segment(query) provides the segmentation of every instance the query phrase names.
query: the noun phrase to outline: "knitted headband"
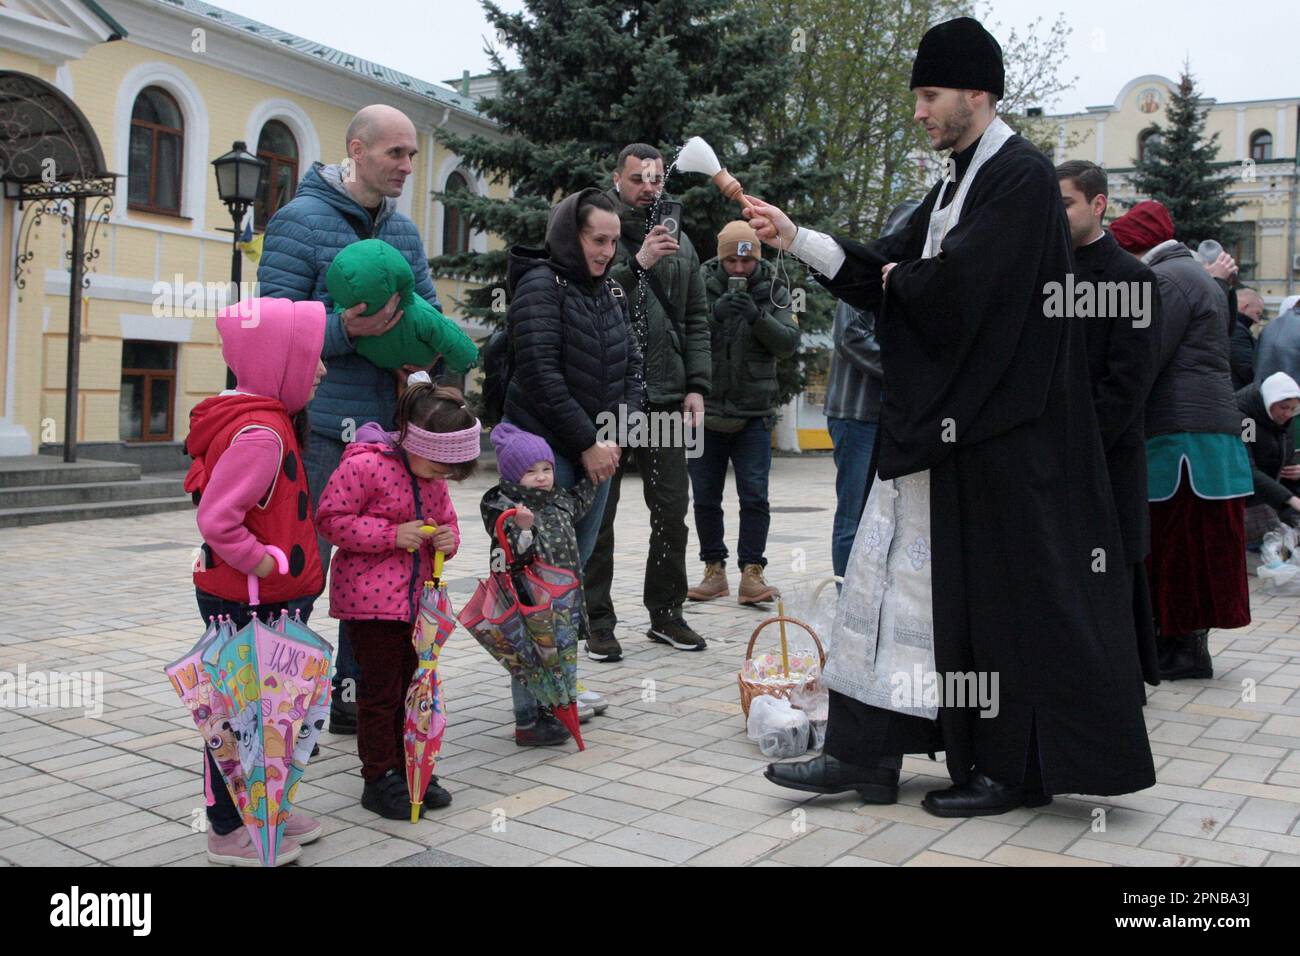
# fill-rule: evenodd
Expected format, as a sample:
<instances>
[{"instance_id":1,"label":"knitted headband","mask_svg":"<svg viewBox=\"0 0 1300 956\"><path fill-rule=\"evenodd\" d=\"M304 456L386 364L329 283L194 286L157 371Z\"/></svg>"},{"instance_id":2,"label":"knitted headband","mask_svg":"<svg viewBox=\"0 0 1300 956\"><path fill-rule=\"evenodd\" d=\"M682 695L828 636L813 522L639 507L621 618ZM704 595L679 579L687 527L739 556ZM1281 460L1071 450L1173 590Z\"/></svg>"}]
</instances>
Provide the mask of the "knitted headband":
<instances>
[{"instance_id":1,"label":"knitted headband","mask_svg":"<svg viewBox=\"0 0 1300 956\"><path fill-rule=\"evenodd\" d=\"M481 452L481 423L476 419L473 425L462 430L447 432L430 432L409 423L400 445L409 453L428 460L448 464L468 462L477 459Z\"/></svg>"}]
</instances>

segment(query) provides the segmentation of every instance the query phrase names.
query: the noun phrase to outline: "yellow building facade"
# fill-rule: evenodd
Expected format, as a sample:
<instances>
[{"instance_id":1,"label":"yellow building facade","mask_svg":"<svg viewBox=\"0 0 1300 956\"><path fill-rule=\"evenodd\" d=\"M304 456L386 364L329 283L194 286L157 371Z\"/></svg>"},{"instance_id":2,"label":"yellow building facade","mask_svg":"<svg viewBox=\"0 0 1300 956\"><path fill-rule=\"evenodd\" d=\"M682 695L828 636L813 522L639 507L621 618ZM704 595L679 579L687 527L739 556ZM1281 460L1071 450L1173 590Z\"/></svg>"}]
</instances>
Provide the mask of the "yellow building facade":
<instances>
[{"instance_id":1,"label":"yellow building facade","mask_svg":"<svg viewBox=\"0 0 1300 956\"><path fill-rule=\"evenodd\" d=\"M437 83L417 79L192 0L39 0L0 0L0 70L34 77L57 88L80 109L98 139L108 171L119 174L110 210L92 234L97 255L90 263L80 311L80 370L76 437L88 458L144 446L180 445L194 404L224 388L226 374L209 304L221 302L231 275L232 219L218 195L211 161L242 140L251 152L274 140L282 156L275 171L294 185L315 161L337 162L343 158L345 129L357 108L383 102L406 112L417 128L420 151L398 207L417 224L430 256L442 254L445 242L483 252L500 244L494 237L468 233L433 195L453 181L482 195L505 197L508 186L485 182L434 140L435 129L498 136L494 124L475 109L473 100ZM68 227L55 216L30 229L32 208L9 198L0 208L0 455L24 455L63 439L69 317ZM151 143L178 168L178 178L132 184L128 174ZM168 111L155 133L141 119L145 92ZM465 284L440 279L437 293L451 316ZM243 280L255 279L256 263L244 258Z\"/></svg>"},{"instance_id":2,"label":"yellow building facade","mask_svg":"<svg viewBox=\"0 0 1300 956\"><path fill-rule=\"evenodd\" d=\"M1204 98L1207 136L1218 134L1220 173L1229 180L1231 197L1244 203L1233 215L1237 236L1214 237L1240 262L1242 283L1259 290L1270 307L1296 291L1300 276L1297 241L1297 205L1300 199L1297 171L1297 133L1300 128L1300 96L1228 103ZM1115 201L1140 199L1130 180L1145 134L1152 125L1169 126L1166 110L1178 82L1157 74L1134 78L1121 89L1113 103L1089 108L1084 112L1053 116L1059 128L1055 162L1077 159L1094 161L1109 173L1112 217L1124 209Z\"/></svg>"}]
</instances>

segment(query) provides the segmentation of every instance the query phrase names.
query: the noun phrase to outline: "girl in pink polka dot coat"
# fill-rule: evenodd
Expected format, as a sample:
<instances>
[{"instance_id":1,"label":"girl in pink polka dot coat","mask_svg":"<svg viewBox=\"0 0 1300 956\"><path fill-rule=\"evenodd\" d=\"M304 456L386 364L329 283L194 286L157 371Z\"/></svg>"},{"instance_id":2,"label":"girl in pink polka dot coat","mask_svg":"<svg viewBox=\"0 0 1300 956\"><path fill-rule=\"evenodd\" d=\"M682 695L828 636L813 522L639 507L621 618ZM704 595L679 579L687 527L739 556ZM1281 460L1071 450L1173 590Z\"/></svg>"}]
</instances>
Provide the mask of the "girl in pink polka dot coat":
<instances>
[{"instance_id":1,"label":"girl in pink polka dot coat","mask_svg":"<svg viewBox=\"0 0 1300 956\"><path fill-rule=\"evenodd\" d=\"M362 806L390 819L409 818L402 741L405 691L418 661L410 638L424 581L431 577L433 552L440 549L449 560L457 551L461 535L446 481L469 477L479 453L481 428L457 389L425 383L412 384L400 399L396 414L397 432L388 433L372 423L359 430L321 494L317 515L317 530L336 547L330 575L330 616L349 621L349 632L362 674L357 690L358 748L365 784ZM450 796L433 778L425 799L425 809L450 804Z\"/></svg>"}]
</instances>

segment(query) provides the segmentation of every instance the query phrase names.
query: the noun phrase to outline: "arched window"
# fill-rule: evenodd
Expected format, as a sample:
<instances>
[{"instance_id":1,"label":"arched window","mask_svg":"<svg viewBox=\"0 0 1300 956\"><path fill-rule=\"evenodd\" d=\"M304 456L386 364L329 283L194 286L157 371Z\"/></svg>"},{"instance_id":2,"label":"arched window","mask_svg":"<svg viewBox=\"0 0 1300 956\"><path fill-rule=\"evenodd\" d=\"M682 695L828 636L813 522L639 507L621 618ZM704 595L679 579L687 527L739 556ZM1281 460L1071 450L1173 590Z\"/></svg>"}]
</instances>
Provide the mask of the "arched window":
<instances>
[{"instance_id":1,"label":"arched window","mask_svg":"<svg viewBox=\"0 0 1300 956\"><path fill-rule=\"evenodd\" d=\"M1153 128L1145 131L1139 136L1138 145L1138 153L1137 157L1139 162L1145 158L1147 150L1152 146L1158 146L1161 141L1161 134L1159 130Z\"/></svg>"},{"instance_id":2,"label":"arched window","mask_svg":"<svg viewBox=\"0 0 1300 956\"><path fill-rule=\"evenodd\" d=\"M443 255L469 252L470 247L470 231L468 219L461 211L444 202ZM444 191L449 194L455 192L469 192L468 180L460 172L454 172L448 178Z\"/></svg>"},{"instance_id":3,"label":"arched window","mask_svg":"<svg viewBox=\"0 0 1300 956\"><path fill-rule=\"evenodd\" d=\"M1273 138L1270 132L1266 130L1258 130L1250 137L1250 158L1258 162L1271 160L1273 156Z\"/></svg>"},{"instance_id":4,"label":"arched window","mask_svg":"<svg viewBox=\"0 0 1300 956\"><path fill-rule=\"evenodd\" d=\"M172 215L180 215L184 132L184 119L176 100L160 87L150 86L141 91L133 105L130 134L128 178L128 206L133 209Z\"/></svg>"},{"instance_id":5,"label":"arched window","mask_svg":"<svg viewBox=\"0 0 1300 956\"><path fill-rule=\"evenodd\" d=\"M264 230L268 221L279 209L293 198L298 180L298 145L290 129L281 121L271 120L264 125L258 140L257 155L267 163L267 178L265 187L259 196L255 205L254 228L259 231Z\"/></svg>"}]
</instances>

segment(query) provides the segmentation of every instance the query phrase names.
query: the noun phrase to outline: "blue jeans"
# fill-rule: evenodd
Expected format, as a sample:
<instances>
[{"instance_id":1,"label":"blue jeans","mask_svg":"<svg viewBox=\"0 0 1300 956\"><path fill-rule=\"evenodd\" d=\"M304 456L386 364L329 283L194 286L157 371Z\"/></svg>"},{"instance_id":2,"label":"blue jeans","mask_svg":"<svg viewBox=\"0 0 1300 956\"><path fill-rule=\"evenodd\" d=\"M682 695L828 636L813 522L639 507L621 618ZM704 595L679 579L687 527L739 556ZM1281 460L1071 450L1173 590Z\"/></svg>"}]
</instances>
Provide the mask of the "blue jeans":
<instances>
[{"instance_id":1,"label":"blue jeans","mask_svg":"<svg viewBox=\"0 0 1300 956\"><path fill-rule=\"evenodd\" d=\"M724 511L722 505L729 462L734 469L740 508L738 558L740 567L752 564L766 567L765 551L770 524L768 493L772 454L770 429L765 418L754 417L739 432L731 433L705 429L701 456L687 460L693 495L696 531L700 544L700 560L706 563L727 562L728 550L725 542Z\"/></svg>"},{"instance_id":2,"label":"blue jeans","mask_svg":"<svg viewBox=\"0 0 1300 956\"><path fill-rule=\"evenodd\" d=\"M610 484L608 480L598 485L592 507L584 517L574 524L580 559L584 569L594 550L599 530L610 491ZM580 460L572 461L557 453L555 457L555 485L559 488L571 488L586 474Z\"/></svg>"},{"instance_id":3,"label":"blue jeans","mask_svg":"<svg viewBox=\"0 0 1300 956\"><path fill-rule=\"evenodd\" d=\"M836 484L837 504L833 521L832 560L835 575L843 577L874 476L871 465L877 435L878 423L830 417L827 426L833 443L833 455L836 468Z\"/></svg>"},{"instance_id":4,"label":"blue jeans","mask_svg":"<svg viewBox=\"0 0 1300 956\"><path fill-rule=\"evenodd\" d=\"M330 477L339 464L346 445L342 442L333 440L316 432L312 432L303 453L303 459L315 516L320 496ZM347 631L347 622L340 620L335 660L335 674L332 682L335 695L343 692L343 680L352 680L351 694L346 695L352 703L356 701L359 688L360 672ZM318 535L318 546L322 568L328 581L332 545L325 537Z\"/></svg>"},{"instance_id":5,"label":"blue jeans","mask_svg":"<svg viewBox=\"0 0 1300 956\"><path fill-rule=\"evenodd\" d=\"M574 524L578 545L580 561L584 567L593 552L610 488L609 480L598 485L592 507L585 516ZM516 723L520 726L529 726L536 722L538 715L538 703L521 682L512 679L511 684L512 699ZM560 488L571 488L585 473L580 461L575 463L561 455L555 454L555 487Z\"/></svg>"},{"instance_id":6,"label":"blue jeans","mask_svg":"<svg viewBox=\"0 0 1300 956\"><path fill-rule=\"evenodd\" d=\"M205 756L213 800L206 810L209 825L217 835L227 835L242 826L242 820L211 752L205 746ZM246 603L229 601L196 588L196 598L201 618L206 627L210 618L223 615L231 617L236 628L243 628L252 618L252 607ZM275 604L267 604L258 606L258 615L264 621L280 615L281 611L300 612L301 620L306 623L311 613L314 598L303 598Z\"/></svg>"}]
</instances>

